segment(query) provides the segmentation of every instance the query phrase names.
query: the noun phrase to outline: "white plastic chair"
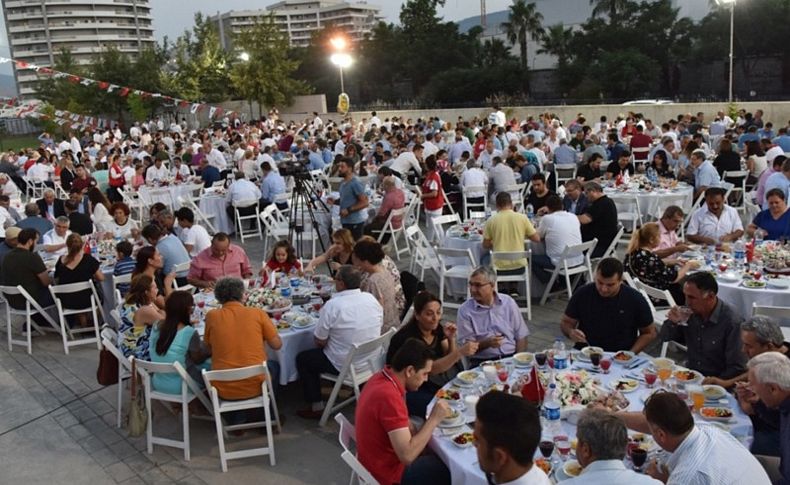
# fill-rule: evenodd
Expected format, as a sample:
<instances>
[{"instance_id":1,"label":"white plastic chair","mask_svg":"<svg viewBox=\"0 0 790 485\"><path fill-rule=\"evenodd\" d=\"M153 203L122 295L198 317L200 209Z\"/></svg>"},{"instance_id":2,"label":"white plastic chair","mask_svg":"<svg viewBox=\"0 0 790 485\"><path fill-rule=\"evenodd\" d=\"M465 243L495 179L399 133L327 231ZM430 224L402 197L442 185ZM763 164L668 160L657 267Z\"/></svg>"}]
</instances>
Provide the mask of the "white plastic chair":
<instances>
[{"instance_id":1,"label":"white plastic chair","mask_svg":"<svg viewBox=\"0 0 790 485\"><path fill-rule=\"evenodd\" d=\"M212 214L207 214L202 211L194 200L195 199L185 198L178 195L177 200L182 207L190 208L195 216L195 223L204 225L208 232L213 235L217 232L210 220L215 216Z\"/></svg>"},{"instance_id":2,"label":"white plastic chair","mask_svg":"<svg viewBox=\"0 0 790 485\"><path fill-rule=\"evenodd\" d=\"M453 279L459 279L463 280L466 291L466 298L470 298L469 287L467 282L476 266L473 254L470 249L437 248L436 252L438 256L439 270L439 297L444 307L451 308L459 308L461 304L452 302L445 302L445 293L446 283Z\"/></svg>"},{"instance_id":3,"label":"white plastic chair","mask_svg":"<svg viewBox=\"0 0 790 485\"><path fill-rule=\"evenodd\" d=\"M211 405L197 384L189 375L179 362L167 363L160 363L138 360L129 359L136 364L137 371L142 381L145 396L147 416L147 426L146 433L148 454L152 454L154 444L184 449L184 460L189 462L191 452L190 447L189 404L197 398L211 412ZM182 430L183 436L181 441L153 435L153 424L151 404L152 399L168 403L181 403ZM152 376L156 374L178 374L181 379L181 394L172 394L159 391L153 388Z\"/></svg>"},{"instance_id":4,"label":"white plastic chair","mask_svg":"<svg viewBox=\"0 0 790 485\"><path fill-rule=\"evenodd\" d=\"M765 305L759 305L755 302L752 307L752 316L766 316L775 319L779 325L783 334L785 340L790 339L790 307L769 306Z\"/></svg>"},{"instance_id":5,"label":"white plastic chair","mask_svg":"<svg viewBox=\"0 0 790 485\"><path fill-rule=\"evenodd\" d=\"M570 246L566 246L559 258L561 263L556 265L542 296L540 304L543 306L550 295L554 283L559 276L565 277L568 298L571 298L573 289L584 274L588 275L589 281L593 281L593 276L592 265L590 255L597 242L597 237L592 240L576 245ZM568 260L583 254L584 260L581 264L574 266L568 266ZM575 276L572 283L571 276Z\"/></svg>"},{"instance_id":6,"label":"white plastic chair","mask_svg":"<svg viewBox=\"0 0 790 485\"><path fill-rule=\"evenodd\" d=\"M526 304L522 311L526 311L528 320L531 320L531 290L530 279L532 264L531 258L532 254L531 249L525 251L509 252L492 252L492 259L491 257L492 266L497 275L497 284L504 282L514 282L519 283L523 282L525 285L525 298ZM526 259L526 265L522 274L509 275L505 274L500 274L496 265L497 261L520 261Z\"/></svg>"},{"instance_id":7,"label":"white plastic chair","mask_svg":"<svg viewBox=\"0 0 790 485\"><path fill-rule=\"evenodd\" d=\"M622 244L628 244L630 237L642 224L642 217L640 209L638 196L631 194L624 194L611 198L617 209L617 220L626 230L621 234L618 242Z\"/></svg>"},{"instance_id":8,"label":"white plastic chair","mask_svg":"<svg viewBox=\"0 0 790 485\"><path fill-rule=\"evenodd\" d=\"M636 278L634 280L634 288L640 291L647 301L653 316L654 324L660 327L666 319L667 314L671 308L677 305L669 290L660 290L645 283ZM660 356L665 358L670 345L673 345L684 351L686 350L686 346L674 341L664 341L662 345ZM657 308L652 300L666 301L666 307Z\"/></svg>"},{"instance_id":9,"label":"white plastic chair","mask_svg":"<svg viewBox=\"0 0 790 485\"><path fill-rule=\"evenodd\" d=\"M54 308L54 304L45 308L41 307L37 301L31 297L27 291L20 285L15 287L11 286L0 286L0 291L6 301L6 321L8 348L10 353L13 345L22 345L27 347L28 354L32 354L32 336L33 330L37 331L40 335L44 335L44 330L57 332L60 333L60 328L55 321L46 311ZM26 333L26 340L13 339L12 315L23 316L27 319L24 329ZM12 307L8 301L8 295L19 295L25 297L25 309L16 309ZM50 328L40 327L32 320L32 316L38 314L50 324Z\"/></svg>"},{"instance_id":10,"label":"white plastic chair","mask_svg":"<svg viewBox=\"0 0 790 485\"><path fill-rule=\"evenodd\" d=\"M701 205L703 203L706 192L702 191L693 203L689 211L685 214L683 223L680 227L680 237L682 240L685 236L685 228L687 228L694 213Z\"/></svg>"},{"instance_id":11,"label":"white plastic chair","mask_svg":"<svg viewBox=\"0 0 790 485\"><path fill-rule=\"evenodd\" d=\"M603 259L611 257L615 257L616 248L618 243L623 236L625 229L622 224L618 223L618 230L615 236L611 242L609 246L600 257L590 259L593 265L593 272L597 267L598 263Z\"/></svg>"},{"instance_id":12,"label":"white plastic chair","mask_svg":"<svg viewBox=\"0 0 790 485\"><path fill-rule=\"evenodd\" d=\"M184 273L189 271L191 264L191 260L186 262L173 265L172 272L177 273ZM181 286L178 285L177 279L173 279L173 289L180 291L187 291L193 293L196 289L192 284L188 284Z\"/></svg>"},{"instance_id":13,"label":"white plastic chair","mask_svg":"<svg viewBox=\"0 0 790 485\"><path fill-rule=\"evenodd\" d=\"M555 165L554 170L556 174L557 180L557 185L562 184L567 181L576 179L577 169L577 164L564 164L562 165Z\"/></svg>"},{"instance_id":14,"label":"white plastic chair","mask_svg":"<svg viewBox=\"0 0 790 485\"><path fill-rule=\"evenodd\" d=\"M280 421L270 375L265 361L261 364L235 369L208 371L203 369L203 376L211 401L216 427L222 471L227 472L227 461L243 458L269 455L270 466L275 466L276 462L273 438L271 412L274 411L274 419L279 431L281 431ZM237 381L262 375L261 395L253 398L235 401L221 399L213 382ZM230 451L226 451L225 442L226 431L242 430L262 427L266 429L267 447ZM246 410L263 408L266 421L231 425L223 425L221 415L226 412Z\"/></svg>"},{"instance_id":15,"label":"white plastic chair","mask_svg":"<svg viewBox=\"0 0 790 485\"><path fill-rule=\"evenodd\" d=\"M130 209L130 219L142 225L143 216L145 211L144 204L137 191L129 190L124 190L119 187L118 192L122 197L123 201Z\"/></svg>"},{"instance_id":16,"label":"white plastic chair","mask_svg":"<svg viewBox=\"0 0 790 485\"><path fill-rule=\"evenodd\" d=\"M510 193L514 212L525 213L525 200L527 196L527 190L528 182L517 184L504 187L502 192Z\"/></svg>"},{"instance_id":17,"label":"white plastic chair","mask_svg":"<svg viewBox=\"0 0 790 485\"><path fill-rule=\"evenodd\" d=\"M476 209L479 211L485 212L488 203L487 190L488 190L486 186L466 186L461 188L462 190L463 212L462 216L465 221L468 217L471 210ZM469 193L476 194L483 193L482 202L469 202L469 198L480 198L478 197L470 197Z\"/></svg>"},{"instance_id":18,"label":"white plastic chair","mask_svg":"<svg viewBox=\"0 0 790 485\"><path fill-rule=\"evenodd\" d=\"M252 238L257 237L263 239L261 224L258 213L259 205L259 200L244 200L232 204L233 206L236 219L236 225L238 229L238 235L241 239L243 245L245 238ZM254 207L254 211L251 215L241 216L239 209ZM253 221L255 227L251 230L245 231L243 223L247 221Z\"/></svg>"},{"instance_id":19,"label":"white plastic chair","mask_svg":"<svg viewBox=\"0 0 790 485\"><path fill-rule=\"evenodd\" d=\"M345 417L342 413L335 414L335 420L339 426L338 438L343 450L341 457L352 470L352 474L348 485L353 485L355 478L363 485L380 485L366 468L360 463L352 449L356 441L355 428Z\"/></svg>"},{"instance_id":20,"label":"white plastic chair","mask_svg":"<svg viewBox=\"0 0 790 485\"><path fill-rule=\"evenodd\" d=\"M360 392L360 386L366 382L377 372L383 368L387 349L392 336L396 333L396 329L392 328L382 335L367 342L352 347L339 374L321 373L320 378L334 383L330 396L320 420L320 426L324 426L332 414L358 399ZM343 384L354 389L354 394L339 404L334 405Z\"/></svg>"},{"instance_id":21,"label":"white plastic chair","mask_svg":"<svg viewBox=\"0 0 790 485\"><path fill-rule=\"evenodd\" d=\"M96 343L98 349L101 349L98 318L98 307L101 306L97 296L93 281L89 281L69 284L49 286L49 290L52 295L59 318L60 328L65 354L68 355L70 347L79 345ZM69 295L83 291L90 291L90 303L88 307L77 309L67 309L63 307L63 299L68 299ZM93 326L84 328L70 328L66 320L66 316L87 313L89 312L93 320ZM93 335L87 338L77 339L76 336L86 333L93 333Z\"/></svg>"},{"instance_id":22,"label":"white plastic chair","mask_svg":"<svg viewBox=\"0 0 790 485\"><path fill-rule=\"evenodd\" d=\"M723 171L721 179L722 182L733 183L734 186L730 192L736 194L736 199L734 204L728 204L730 205L740 212L744 212L746 208L745 202L746 198L746 180L749 175L749 171L743 170L738 171ZM737 181L740 180L740 184L734 184L733 180Z\"/></svg>"},{"instance_id":23,"label":"white plastic chair","mask_svg":"<svg viewBox=\"0 0 790 485\"><path fill-rule=\"evenodd\" d=\"M438 258L435 248L431 246L426 237L417 225L413 225L406 228L406 235L413 253L410 266L410 272L415 274L415 268L419 266L421 271L420 274L420 280L425 280L425 269L431 269L438 275L440 270Z\"/></svg>"},{"instance_id":24,"label":"white plastic chair","mask_svg":"<svg viewBox=\"0 0 790 485\"><path fill-rule=\"evenodd\" d=\"M409 253L408 241L402 248L398 248L397 240L399 235L403 235L404 239L406 239L405 230L404 226L406 217L407 208L403 206L403 208L391 210L386 220L384 225L380 231L373 231L379 233L377 240L381 244L383 239L386 234L390 234L389 244L393 245L396 258L399 262L401 253ZM398 217L401 221L400 227L395 228L392 221Z\"/></svg>"},{"instance_id":25,"label":"white plastic chair","mask_svg":"<svg viewBox=\"0 0 790 485\"><path fill-rule=\"evenodd\" d=\"M121 428L122 424L123 382L131 377L131 362L129 358L125 357L118 347L119 336L116 331L104 325L101 331L102 344L118 361L117 405L117 427Z\"/></svg>"},{"instance_id":26,"label":"white plastic chair","mask_svg":"<svg viewBox=\"0 0 790 485\"><path fill-rule=\"evenodd\" d=\"M264 257L268 257L269 251L269 243L270 239L273 239L274 243L289 236L289 230L288 226L278 219L277 216L278 210L275 204L270 204L260 213L259 217L265 228L264 243Z\"/></svg>"},{"instance_id":27,"label":"white plastic chair","mask_svg":"<svg viewBox=\"0 0 790 485\"><path fill-rule=\"evenodd\" d=\"M434 234L437 241L441 241L444 240L445 234L445 230L444 226L450 226L458 224L462 224L460 218L457 214L450 214L431 218L433 219L429 222L432 224Z\"/></svg>"}]
</instances>

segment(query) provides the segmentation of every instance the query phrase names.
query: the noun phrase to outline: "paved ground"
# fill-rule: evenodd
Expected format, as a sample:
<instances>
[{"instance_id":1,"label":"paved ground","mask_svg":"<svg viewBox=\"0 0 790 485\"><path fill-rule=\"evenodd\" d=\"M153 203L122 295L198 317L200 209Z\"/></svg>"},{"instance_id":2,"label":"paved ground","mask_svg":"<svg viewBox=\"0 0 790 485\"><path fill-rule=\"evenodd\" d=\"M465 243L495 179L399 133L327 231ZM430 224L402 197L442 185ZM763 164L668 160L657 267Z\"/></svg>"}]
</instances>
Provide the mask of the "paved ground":
<instances>
[{"instance_id":1,"label":"paved ground","mask_svg":"<svg viewBox=\"0 0 790 485\"><path fill-rule=\"evenodd\" d=\"M341 460L336 427L333 420L325 429L295 416L295 410L302 406L299 384L291 384L278 393L279 405L287 419L282 434L274 438L278 465L269 467L268 456L232 461L226 474L221 473L214 422L193 419L190 424L192 437L192 460L186 463L180 450L157 446L152 454L147 454L145 438L132 439L121 429L116 429L116 386L104 388L96 383L97 349L89 346L75 347L67 357L57 336L35 338L33 356L27 355L20 346L9 353L4 343L0 349L0 393L3 397L0 418L0 484L44 484L57 483L101 485L106 483L143 484L175 483L190 484L217 483L346 484L351 473ZM529 348L534 350L548 347L559 333L559 320L565 300L553 300L544 307L534 305ZM154 429L158 435L172 431L174 437L180 437L180 420L163 407L155 403ZM262 261L262 245L258 240L245 245L255 267ZM428 289L437 287L433 278L428 278ZM353 406L343 411L348 416L353 416ZM452 319L455 312L449 311L445 319ZM125 393L124 404L129 400Z\"/></svg>"}]
</instances>

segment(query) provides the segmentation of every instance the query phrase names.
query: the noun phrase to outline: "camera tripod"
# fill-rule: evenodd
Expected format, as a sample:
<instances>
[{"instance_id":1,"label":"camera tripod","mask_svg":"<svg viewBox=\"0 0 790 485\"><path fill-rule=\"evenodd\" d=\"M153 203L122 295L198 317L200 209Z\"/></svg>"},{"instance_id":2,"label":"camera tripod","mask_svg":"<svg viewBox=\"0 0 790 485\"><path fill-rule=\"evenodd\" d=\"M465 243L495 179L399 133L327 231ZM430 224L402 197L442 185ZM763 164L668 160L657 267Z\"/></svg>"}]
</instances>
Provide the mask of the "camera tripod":
<instances>
[{"instance_id":1,"label":"camera tripod","mask_svg":"<svg viewBox=\"0 0 790 485\"><path fill-rule=\"evenodd\" d=\"M331 212L321 198L308 173L294 173L293 177L295 183L288 209L289 215L289 229L288 236L289 240L296 250L297 258L302 258L305 228L308 224L313 229L308 234L317 239L323 253L326 249L320 234L320 227L315 213L320 205L327 213ZM332 273L328 260L327 265Z\"/></svg>"}]
</instances>

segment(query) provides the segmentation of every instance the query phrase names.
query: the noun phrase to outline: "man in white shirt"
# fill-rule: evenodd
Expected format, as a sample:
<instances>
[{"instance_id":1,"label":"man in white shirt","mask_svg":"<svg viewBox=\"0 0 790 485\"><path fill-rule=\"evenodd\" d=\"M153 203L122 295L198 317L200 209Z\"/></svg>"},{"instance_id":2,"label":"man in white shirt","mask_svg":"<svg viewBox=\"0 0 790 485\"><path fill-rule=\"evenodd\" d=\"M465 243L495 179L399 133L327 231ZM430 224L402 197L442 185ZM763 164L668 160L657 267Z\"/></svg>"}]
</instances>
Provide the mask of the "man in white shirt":
<instances>
[{"instance_id":1,"label":"man in white shirt","mask_svg":"<svg viewBox=\"0 0 790 485\"><path fill-rule=\"evenodd\" d=\"M258 186L245 178L244 173L240 171L235 171L235 181L230 185L226 198L229 205L228 211L233 212L233 205L246 201L259 201L261 197L261 192ZM249 215L254 211L255 207L245 207L239 209L240 215Z\"/></svg>"},{"instance_id":2,"label":"man in white shirt","mask_svg":"<svg viewBox=\"0 0 790 485\"><path fill-rule=\"evenodd\" d=\"M244 141L240 142L233 154L233 160L237 165L238 168L238 162L240 162L244 157L247 148L247 144Z\"/></svg>"},{"instance_id":3,"label":"man in white shirt","mask_svg":"<svg viewBox=\"0 0 790 485\"><path fill-rule=\"evenodd\" d=\"M140 139L141 131L139 127L139 122L135 122L135 124L130 128L129 133L130 138L136 141Z\"/></svg>"},{"instance_id":4,"label":"man in white shirt","mask_svg":"<svg viewBox=\"0 0 790 485\"><path fill-rule=\"evenodd\" d=\"M616 415L624 420L628 427L637 431L650 434L658 445L671 454L664 464L654 460L647 466L646 473L664 483L675 485L767 485L771 483L764 469L753 455L730 433L710 424L702 423L695 424L693 417L686 402L671 392L658 392L653 394L645 404L643 412L621 412Z\"/></svg>"},{"instance_id":5,"label":"man in white shirt","mask_svg":"<svg viewBox=\"0 0 790 485\"><path fill-rule=\"evenodd\" d=\"M68 217L64 216L59 216L55 221L54 227L43 235L42 240L43 249L40 255L45 259L62 256L67 253L66 244L66 239L72 233L69 229L70 221Z\"/></svg>"},{"instance_id":6,"label":"man in white shirt","mask_svg":"<svg viewBox=\"0 0 790 485\"><path fill-rule=\"evenodd\" d=\"M533 271L538 280L545 284L550 280L551 274L556 266L561 263L560 258L566 246L578 245L582 243L580 224L578 217L574 214L563 210L563 204L559 196L552 194L547 198L545 207L549 213L542 217L537 228L538 234L545 245L545 254L532 254ZM568 266L575 266L583 263L584 258L581 254L568 259Z\"/></svg>"},{"instance_id":7,"label":"man in white shirt","mask_svg":"<svg viewBox=\"0 0 790 485\"><path fill-rule=\"evenodd\" d=\"M585 409L578 419L576 434L578 442L576 450L577 459L583 470L579 476L565 482L564 485L601 485L618 484L641 485L661 485L661 481L625 468L623 461L628 443L628 436L626 427L623 421L611 413L598 409Z\"/></svg>"},{"instance_id":8,"label":"man in white shirt","mask_svg":"<svg viewBox=\"0 0 790 485\"><path fill-rule=\"evenodd\" d=\"M538 140L535 140L532 146L528 151L534 154L537 159L538 159L539 171L543 173L545 165L548 163L548 158L546 154L542 148L542 142Z\"/></svg>"},{"instance_id":9,"label":"man in white shirt","mask_svg":"<svg viewBox=\"0 0 790 485\"><path fill-rule=\"evenodd\" d=\"M503 192L505 188L516 185L515 175L512 169L499 157L495 157L493 160L494 166L488 171L490 183L489 188L489 192L493 197L500 192Z\"/></svg>"},{"instance_id":10,"label":"man in white shirt","mask_svg":"<svg viewBox=\"0 0 790 485\"><path fill-rule=\"evenodd\" d=\"M188 180L191 175L189 167L185 164L183 162L180 156L174 156L173 159L173 165L170 171L170 177L173 179L177 179L183 181Z\"/></svg>"},{"instance_id":11,"label":"man in white shirt","mask_svg":"<svg viewBox=\"0 0 790 485\"><path fill-rule=\"evenodd\" d=\"M202 226L195 223L195 219L193 211L186 207L182 207L174 213L179 225L182 229L179 235L179 239L181 240L190 256L194 258L205 249L211 246L211 238L206 229Z\"/></svg>"},{"instance_id":12,"label":"man in white shirt","mask_svg":"<svg viewBox=\"0 0 790 485\"><path fill-rule=\"evenodd\" d=\"M382 123L380 119L375 111L371 112L371 117L368 123L368 127L371 127L375 125L377 127L381 127Z\"/></svg>"},{"instance_id":13,"label":"man in white shirt","mask_svg":"<svg viewBox=\"0 0 790 485\"><path fill-rule=\"evenodd\" d=\"M0 173L0 194L8 196L11 199L19 199L20 197L19 189L16 184L12 181L8 175L4 173Z\"/></svg>"},{"instance_id":14,"label":"man in white shirt","mask_svg":"<svg viewBox=\"0 0 790 485\"><path fill-rule=\"evenodd\" d=\"M154 161L154 165L147 168L145 179L147 183L156 182L161 182L165 181L169 179L169 172L167 168L163 165L163 161L158 158Z\"/></svg>"},{"instance_id":15,"label":"man in white shirt","mask_svg":"<svg viewBox=\"0 0 790 485\"><path fill-rule=\"evenodd\" d=\"M695 211L691 218L686 234L689 241L693 243L707 245L715 245L721 242L732 242L742 237L744 231L742 222L736 209L726 204L724 200L725 189L718 187L711 187L705 191L705 205Z\"/></svg>"},{"instance_id":16,"label":"man in white shirt","mask_svg":"<svg viewBox=\"0 0 790 485\"><path fill-rule=\"evenodd\" d=\"M478 204L483 202L487 191L488 181L488 177L487 173L478 167L476 162L470 159L466 164L466 170L463 171L460 178L460 185L464 190L467 203L474 204ZM471 187L484 187L484 190L467 190Z\"/></svg>"},{"instance_id":17,"label":"man in white shirt","mask_svg":"<svg viewBox=\"0 0 790 485\"><path fill-rule=\"evenodd\" d=\"M498 106L494 106L494 111L489 115L488 120L490 124L499 126L504 127L507 122L505 113Z\"/></svg>"},{"instance_id":18,"label":"man in white shirt","mask_svg":"<svg viewBox=\"0 0 790 485\"><path fill-rule=\"evenodd\" d=\"M46 158L42 158L40 162L34 163L28 170L26 176L32 181L38 183L43 183L49 181L54 173L54 168Z\"/></svg>"},{"instance_id":19,"label":"man in white shirt","mask_svg":"<svg viewBox=\"0 0 790 485\"><path fill-rule=\"evenodd\" d=\"M493 158L502 156L502 151L494 149L494 143L492 139L488 139L485 144L485 148L480 154L477 158L477 160L480 165L482 169L486 170L490 169L493 165Z\"/></svg>"},{"instance_id":20,"label":"man in white shirt","mask_svg":"<svg viewBox=\"0 0 790 485\"><path fill-rule=\"evenodd\" d=\"M383 322L383 308L372 294L360 291L362 274L360 270L350 265L342 265L335 275L336 294L323 306L314 334L316 349L307 350L298 354L296 360L298 372L303 384L304 398L310 407L298 411L298 415L306 419L320 419L324 406L321 396L320 373L338 374L353 346L374 339L380 335ZM359 361L367 357L359 355Z\"/></svg>"},{"instance_id":21,"label":"man in white shirt","mask_svg":"<svg viewBox=\"0 0 790 485\"><path fill-rule=\"evenodd\" d=\"M213 147L211 141L205 141L203 145L204 154L209 164L217 168L221 172L227 169L227 162L223 154L217 149Z\"/></svg>"},{"instance_id":22,"label":"man in white shirt","mask_svg":"<svg viewBox=\"0 0 790 485\"><path fill-rule=\"evenodd\" d=\"M522 398L503 392L493 391L485 394L480 398L475 408L474 438L479 467L484 472L489 483L516 485L548 485L552 483L544 471L532 462L541 437L541 425L537 408Z\"/></svg>"},{"instance_id":23,"label":"man in white shirt","mask_svg":"<svg viewBox=\"0 0 790 485\"><path fill-rule=\"evenodd\" d=\"M415 144L411 152L404 152L402 153L388 165L391 170L396 173L396 176L404 178L412 168L418 176L422 174L422 169L420 163L423 153L423 147L419 144Z\"/></svg>"}]
</instances>

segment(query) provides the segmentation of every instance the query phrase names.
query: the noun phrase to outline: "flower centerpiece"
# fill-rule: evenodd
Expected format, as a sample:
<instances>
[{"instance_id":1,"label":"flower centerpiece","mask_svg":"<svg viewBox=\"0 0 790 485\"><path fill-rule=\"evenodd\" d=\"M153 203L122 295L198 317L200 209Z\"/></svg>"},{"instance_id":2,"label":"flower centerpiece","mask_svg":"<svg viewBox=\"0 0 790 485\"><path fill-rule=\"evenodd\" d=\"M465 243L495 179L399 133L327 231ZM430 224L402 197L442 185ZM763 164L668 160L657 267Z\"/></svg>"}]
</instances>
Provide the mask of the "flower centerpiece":
<instances>
[{"instance_id":1,"label":"flower centerpiece","mask_svg":"<svg viewBox=\"0 0 790 485\"><path fill-rule=\"evenodd\" d=\"M256 288L247 290L246 295L246 306L263 309L285 308L290 306L291 302L286 298L281 297L278 290L267 287L263 288Z\"/></svg>"},{"instance_id":2,"label":"flower centerpiece","mask_svg":"<svg viewBox=\"0 0 790 485\"><path fill-rule=\"evenodd\" d=\"M585 406L589 404L599 396L601 392L590 375L584 371L578 372L563 372L556 374L555 381L559 395L559 399L562 407ZM547 382L548 378L545 374L541 374L541 380Z\"/></svg>"},{"instance_id":3,"label":"flower centerpiece","mask_svg":"<svg viewBox=\"0 0 790 485\"><path fill-rule=\"evenodd\" d=\"M768 241L754 248L755 258L761 260L766 270L770 272L783 273L790 273L790 247L772 241Z\"/></svg>"}]
</instances>

